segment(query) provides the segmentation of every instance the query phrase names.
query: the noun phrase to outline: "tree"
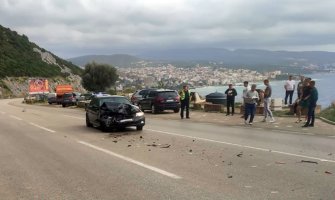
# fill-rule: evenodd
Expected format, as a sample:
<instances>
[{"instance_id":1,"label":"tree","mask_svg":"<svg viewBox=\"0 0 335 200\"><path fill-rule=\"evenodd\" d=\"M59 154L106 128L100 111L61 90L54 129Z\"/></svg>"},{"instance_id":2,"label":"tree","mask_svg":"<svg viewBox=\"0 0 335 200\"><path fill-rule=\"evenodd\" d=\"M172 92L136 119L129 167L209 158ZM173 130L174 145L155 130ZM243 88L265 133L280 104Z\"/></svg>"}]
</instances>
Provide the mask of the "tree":
<instances>
[{"instance_id":1,"label":"tree","mask_svg":"<svg viewBox=\"0 0 335 200\"><path fill-rule=\"evenodd\" d=\"M112 66L107 64L98 64L94 62L85 65L85 69L83 74L82 77L82 84L85 89L89 91L99 92L104 91L114 85L118 78L117 70Z\"/></svg>"}]
</instances>

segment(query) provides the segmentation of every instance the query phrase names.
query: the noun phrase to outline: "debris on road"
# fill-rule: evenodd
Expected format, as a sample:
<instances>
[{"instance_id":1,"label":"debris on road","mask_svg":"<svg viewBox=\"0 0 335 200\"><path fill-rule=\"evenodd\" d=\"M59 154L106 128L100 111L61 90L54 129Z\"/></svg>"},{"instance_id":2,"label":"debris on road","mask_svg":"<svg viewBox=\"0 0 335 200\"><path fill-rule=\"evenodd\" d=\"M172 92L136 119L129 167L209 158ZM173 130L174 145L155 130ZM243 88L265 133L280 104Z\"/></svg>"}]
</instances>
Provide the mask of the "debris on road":
<instances>
[{"instance_id":1,"label":"debris on road","mask_svg":"<svg viewBox=\"0 0 335 200\"><path fill-rule=\"evenodd\" d=\"M192 149L190 149L189 152L192 152Z\"/></svg>"},{"instance_id":2,"label":"debris on road","mask_svg":"<svg viewBox=\"0 0 335 200\"><path fill-rule=\"evenodd\" d=\"M277 161L274 163L279 164L287 164L285 162L281 162Z\"/></svg>"},{"instance_id":3,"label":"debris on road","mask_svg":"<svg viewBox=\"0 0 335 200\"><path fill-rule=\"evenodd\" d=\"M333 174L329 171L325 171L326 174Z\"/></svg>"},{"instance_id":4,"label":"debris on road","mask_svg":"<svg viewBox=\"0 0 335 200\"><path fill-rule=\"evenodd\" d=\"M132 145L129 144L127 147L131 147Z\"/></svg>"},{"instance_id":5,"label":"debris on road","mask_svg":"<svg viewBox=\"0 0 335 200\"><path fill-rule=\"evenodd\" d=\"M116 143L119 141L115 140L112 142Z\"/></svg>"},{"instance_id":6,"label":"debris on road","mask_svg":"<svg viewBox=\"0 0 335 200\"><path fill-rule=\"evenodd\" d=\"M233 176L232 175L228 175L228 178L233 178Z\"/></svg>"},{"instance_id":7,"label":"debris on road","mask_svg":"<svg viewBox=\"0 0 335 200\"><path fill-rule=\"evenodd\" d=\"M239 157L242 157L243 153L244 152L241 152L235 156Z\"/></svg>"},{"instance_id":8,"label":"debris on road","mask_svg":"<svg viewBox=\"0 0 335 200\"><path fill-rule=\"evenodd\" d=\"M142 135L141 137L140 135L140 139L143 139Z\"/></svg>"},{"instance_id":9,"label":"debris on road","mask_svg":"<svg viewBox=\"0 0 335 200\"><path fill-rule=\"evenodd\" d=\"M147 144L147 146L157 147L164 148L168 148L172 145L168 144L155 144L155 142L152 143L154 144Z\"/></svg>"},{"instance_id":10,"label":"debris on road","mask_svg":"<svg viewBox=\"0 0 335 200\"><path fill-rule=\"evenodd\" d=\"M305 160L301 160L301 163L305 163L318 164L318 162L314 161Z\"/></svg>"},{"instance_id":11,"label":"debris on road","mask_svg":"<svg viewBox=\"0 0 335 200\"><path fill-rule=\"evenodd\" d=\"M334 154L330 153L329 152L328 156L332 156Z\"/></svg>"},{"instance_id":12,"label":"debris on road","mask_svg":"<svg viewBox=\"0 0 335 200\"><path fill-rule=\"evenodd\" d=\"M172 145L166 144L165 145L161 145L160 148L168 148Z\"/></svg>"}]
</instances>

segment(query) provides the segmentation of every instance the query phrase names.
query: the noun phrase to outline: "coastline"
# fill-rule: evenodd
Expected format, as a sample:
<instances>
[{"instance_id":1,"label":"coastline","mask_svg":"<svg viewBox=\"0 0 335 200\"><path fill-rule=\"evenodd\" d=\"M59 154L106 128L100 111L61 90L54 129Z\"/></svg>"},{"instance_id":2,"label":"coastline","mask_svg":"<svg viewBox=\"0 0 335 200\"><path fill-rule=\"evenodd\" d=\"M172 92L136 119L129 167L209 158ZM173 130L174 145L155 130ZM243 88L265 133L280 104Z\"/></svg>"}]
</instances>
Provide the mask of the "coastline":
<instances>
[{"instance_id":1,"label":"coastline","mask_svg":"<svg viewBox=\"0 0 335 200\"><path fill-rule=\"evenodd\" d=\"M335 80L335 73L316 73L314 74L304 74L304 76L309 77L316 81L316 86L319 92L319 99L318 104L320 104L323 109L329 107L335 99L335 92L329 92L334 91L333 84L333 80ZM228 86L224 85L218 85L216 86L209 86L193 87L195 88L190 90L196 92L205 99L205 96L211 93L216 92L224 93ZM286 80L269 80L273 90L273 98L280 98L284 99L285 93L284 84ZM236 97L236 102L241 102L242 100L241 96L243 88L243 86L235 85L235 89L236 89L238 94ZM256 84L258 89L264 89L265 87L262 82L249 82L249 84ZM293 97L293 102L297 97L297 93L295 90Z\"/></svg>"}]
</instances>

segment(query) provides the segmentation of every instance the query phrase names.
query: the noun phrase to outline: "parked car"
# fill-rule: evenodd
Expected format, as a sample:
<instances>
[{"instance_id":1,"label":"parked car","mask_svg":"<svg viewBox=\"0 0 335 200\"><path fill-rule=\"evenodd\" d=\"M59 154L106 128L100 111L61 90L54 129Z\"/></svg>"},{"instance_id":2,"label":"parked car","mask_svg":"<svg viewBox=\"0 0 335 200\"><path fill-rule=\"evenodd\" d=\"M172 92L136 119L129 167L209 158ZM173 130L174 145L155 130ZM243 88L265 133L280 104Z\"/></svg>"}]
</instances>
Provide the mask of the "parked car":
<instances>
[{"instance_id":1,"label":"parked car","mask_svg":"<svg viewBox=\"0 0 335 200\"><path fill-rule=\"evenodd\" d=\"M142 99L139 103L139 106L142 111L147 110L151 110L151 112L155 114L161 111L168 110L172 110L176 113L179 112L180 108L180 101L178 93L174 90L164 89L161 89L157 90L153 90L149 91L149 94Z\"/></svg>"},{"instance_id":2,"label":"parked car","mask_svg":"<svg viewBox=\"0 0 335 200\"><path fill-rule=\"evenodd\" d=\"M157 89L141 89L143 90L138 90L134 93L133 94L131 97L131 101L134 105L138 105L139 101L141 101L144 97L148 95L150 91L155 90Z\"/></svg>"},{"instance_id":3,"label":"parked car","mask_svg":"<svg viewBox=\"0 0 335 200\"><path fill-rule=\"evenodd\" d=\"M137 130L142 130L145 123L145 117L143 112L136 106L132 105L130 101L126 98L122 96L112 95L93 95L90 103L86 109L86 126L89 127L95 126L96 127L100 127L101 131L106 131L113 128L120 129L131 126L135 126Z\"/></svg>"},{"instance_id":4,"label":"parked car","mask_svg":"<svg viewBox=\"0 0 335 200\"><path fill-rule=\"evenodd\" d=\"M49 93L48 96L48 103L51 104L55 103L58 104L58 100L56 94L57 93Z\"/></svg>"},{"instance_id":5,"label":"parked car","mask_svg":"<svg viewBox=\"0 0 335 200\"><path fill-rule=\"evenodd\" d=\"M72 104L72 106L77 104L76 94L74 93L64 93L61 100L62 107L71 106Z\"/></svg>"},{"instance_id":6,"label":"parked car","mask_svg":"<svg viewBox=\"0 0 335 200\"><path fill-rule=\"evenodd\" d=\"M86 101L90 100L93 95L93 93L83 93L85 94L81 94L77 99L79 101Z\"/></svg>"}]
</instances>

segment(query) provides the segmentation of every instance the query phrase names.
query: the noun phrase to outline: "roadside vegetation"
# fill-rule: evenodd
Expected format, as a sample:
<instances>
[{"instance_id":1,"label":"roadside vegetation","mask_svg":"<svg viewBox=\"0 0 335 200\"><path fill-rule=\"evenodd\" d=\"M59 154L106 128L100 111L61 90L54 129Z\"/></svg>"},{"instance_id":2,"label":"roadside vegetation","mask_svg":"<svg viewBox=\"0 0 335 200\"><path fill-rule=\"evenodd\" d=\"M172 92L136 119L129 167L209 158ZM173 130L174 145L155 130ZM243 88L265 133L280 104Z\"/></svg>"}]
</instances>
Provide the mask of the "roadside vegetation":
<instances>
[{"instance_id":1,"label":"roadside vegetation","mask_svg":"<svg viewBox=\"0 0 335 200\"><path fill-rule=\"evenodd\" d=\"M88 63L85 67L84 72L82 76L82 84L85 89L89 91L98 92L104 92L109 88L114 85L118 78L117 70L113 66L106 64L100 64L93 62L92 63Z\"/></svg>"},{"instance_id":2,"label":"roadside vegetation","mask_svg":"<svg viewBox=\"0 0 335 200\"><path fill-rule=\"evenodd\" d=\"M329 107L321 111L321 114L320 112L319 116L331 121L335 122L335 107Z\"/></svg>"},{"instance_id":3,"label":"roadside vegetation","mask_svg":"<svg viewBox=\"0 0 335 200\"><path fill-rule=\"evenodd\" d=\"M0 25L0 78L7 77L18 77L22 76L35 77L47 77L62 76L66 76L66 74L62 73L60 66L64 67L65 66L70 69L71 69L72 73L79 75L81 74L83 70L77 66L52 54L59 66L42 61L41 55L33 50L35 48L41 49L42 52L46 52L46 50L29 41L28 37L24 35L20 35L16 32L4 27Z\"/></svg>"}]
</instances>

